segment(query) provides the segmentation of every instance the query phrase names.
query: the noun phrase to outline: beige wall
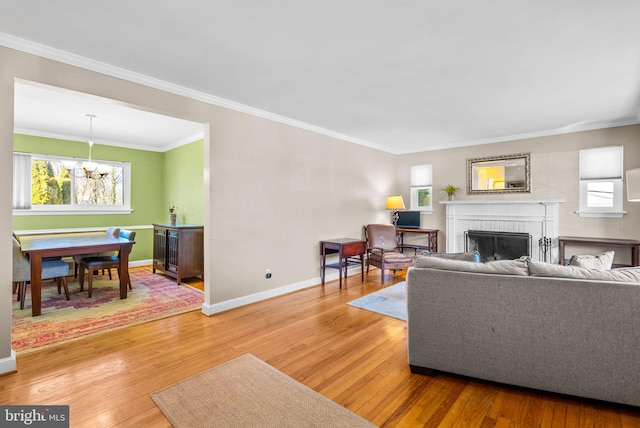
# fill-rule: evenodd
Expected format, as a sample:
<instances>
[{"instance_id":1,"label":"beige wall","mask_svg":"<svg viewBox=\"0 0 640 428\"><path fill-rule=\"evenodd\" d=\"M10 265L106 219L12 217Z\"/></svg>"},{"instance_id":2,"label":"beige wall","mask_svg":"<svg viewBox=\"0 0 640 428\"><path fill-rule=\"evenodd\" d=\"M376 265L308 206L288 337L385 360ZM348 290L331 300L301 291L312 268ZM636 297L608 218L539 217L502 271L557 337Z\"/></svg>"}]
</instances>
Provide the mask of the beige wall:
<instances>
[{"instance_id":1,"label":"beige wall","mask_svg":"<svg viewBox=\"0 0 640 428\"><path fill-rule=\"evenodd\" d=\"M299 287L317 284L319 276L318 240L346 236L361 237L362 224L389 220L384 208L385 196L392 192L395 181L394 156L389 154L260 118L13 50L0 47L0 173L6 183L11 183L13 123L13 84L15 77L114 99L142 109L198 122L205 124L205 172L204 187L205 235L205 306L293 286ZM0 373L10 359L11 307L11 279L5 275L0 286ZM6 237L11 233L11 192L1 192L0 228ZM5 272L11 272L11 248L7 239L0 247L0 268ZM265 280L265 268L271 268L274 277Z\"/></svg>"},{"instance_id":2,"label":"beige wall","mask_svg":"<svg viewBox=\"0 0 640 428\"><path fill-rule=\"evenodd\" d=\"M422 227L440 229L440 249L444 252L445 232L445 206L436 202L446 200L446 195L440 189L450 183L462 189L456 194L456 200L517 199L549 199L566 201L560 205L560 235L640 239L640 203L627 203L625 194L624 210L628 212L622 219L606 218L581 218L576 213L579 201L578 185L579 149L612 145L624 145L624 170L640 167L640 125L635 125L551 136L515 141L397 156L396 162L398 173L398 187L407 201L409 196L411 166L425 163L433 165L434 193L434 215L422 215ZM486 195L466 195L466 158L531 152L531 193L522 193ZM615 262L627 263L630 258L628 253L619 251Z\"/></svg>"},{"instance_id":3,"label":"beige wall","mask_svg":"<svg viewBox=\"0 0 640 428\"><path fill-rule=\"evenodd\" d=\"M114 99L142 109L203 123L205 131L204 221L205 225L205 307L254 295L264 296L282 289L318 284L318 240L345 236L360 237L362 225L371 222L388 222L389 216L384 209L385 196L400 191L409 202L409 167L414 164L433 163L436 190L450 183L464 188L466 157L532 151L533 193L513 197L565 199L561 213L561 234L640 238L638 220L640 204L624 203L629 215L622 220L604 219L580 219L573 212L577 207L577 152L580 148L614 144L625 144L625 167L640 167L640 127L627 127L442 151L396 156L264 119L9 49L0 47L0 174L6 183L11 182L13 123L13 84L15 77ZM5 275L0 284L0 369L11 357L11 280ZM2 192L0 203L0 228L6 237L11 231L11 192ZM423 226L444 229L444 208L435 202L436 213L426 217ZM7 239L0 247L0 270L11 271L11 248ZM266 267L274 273L268 281L264 276ZM472 198L462 193L458 198Z\"/></svg>"}]
</instances>

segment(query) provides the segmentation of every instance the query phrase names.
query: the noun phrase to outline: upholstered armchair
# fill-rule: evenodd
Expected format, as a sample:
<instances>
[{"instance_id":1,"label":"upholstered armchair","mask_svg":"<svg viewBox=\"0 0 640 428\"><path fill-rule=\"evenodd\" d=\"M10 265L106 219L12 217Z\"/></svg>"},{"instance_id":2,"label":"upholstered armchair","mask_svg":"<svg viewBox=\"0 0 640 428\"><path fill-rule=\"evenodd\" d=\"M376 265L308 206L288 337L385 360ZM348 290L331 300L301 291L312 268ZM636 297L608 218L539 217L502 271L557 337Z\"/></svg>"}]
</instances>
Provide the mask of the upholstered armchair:
<instances>
[{"instance_id":1,"label":"upholstered armchair","mask_svg":"<svg viewBox=\"0 0 640 428\"><path fill-rule=\"evenodd\" d=\"M17 292L20 303L20 309L24 309L27 288L27 284L31 279L31 269L29 257L22 253L20 242L13 236L13 274L12 278L14 293ZM66 299L70 300L66 276L69 272L69 266L66 262L59 259L42 259L42 279L56 279L58 288L58 293L61 294L61 287L64 287Z\"/></svg>"},{"instance_id":2,"label":"upholstered armchair","mask_svg":"<svg viewBox=\"0 0 640 428\"><path fill-rule=\"evenodd\" d=\"M408 268L413 265L413 259L410 255L402 253L404 249L410 249L415 257L416 251L415 246L405 245L399 245L397 239L396 230L393 225L381 224L370 224L364 227L365 238L367 242L367 275L368 273L370 264L381 269L381 279L384 284L384 270L391 270L394 272Z\"/></svg>"}]
</instances>

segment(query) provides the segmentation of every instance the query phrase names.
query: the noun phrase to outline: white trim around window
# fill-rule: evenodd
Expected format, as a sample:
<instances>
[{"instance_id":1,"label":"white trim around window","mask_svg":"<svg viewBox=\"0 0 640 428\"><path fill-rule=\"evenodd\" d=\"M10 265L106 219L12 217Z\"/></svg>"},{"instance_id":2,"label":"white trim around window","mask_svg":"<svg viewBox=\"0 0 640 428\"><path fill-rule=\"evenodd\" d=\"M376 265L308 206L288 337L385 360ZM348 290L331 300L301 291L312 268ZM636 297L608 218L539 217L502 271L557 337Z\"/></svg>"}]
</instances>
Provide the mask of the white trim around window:
<instances>
[{"instance_id":1,"label":"white trim around window","mask_svg":"<svg viewBox=\"0 0 640 428\"><path fill-rule=\"evenodd\" d=\"M14 201L13 215L18 216L47 215L68 215L129 214L133 212L131 208L131 164L127 162L96 160L99 164L122 168L122 203L115 205L98 204L90 205L77 204L73 202L68 204L52 205L45 205L31 204L31 159L51 161L84 161L84 159L49 155L22 153L14 153L14 181L13 185ZM28 162L29 168L24 167Z\"/></svg>"}]
</instances>

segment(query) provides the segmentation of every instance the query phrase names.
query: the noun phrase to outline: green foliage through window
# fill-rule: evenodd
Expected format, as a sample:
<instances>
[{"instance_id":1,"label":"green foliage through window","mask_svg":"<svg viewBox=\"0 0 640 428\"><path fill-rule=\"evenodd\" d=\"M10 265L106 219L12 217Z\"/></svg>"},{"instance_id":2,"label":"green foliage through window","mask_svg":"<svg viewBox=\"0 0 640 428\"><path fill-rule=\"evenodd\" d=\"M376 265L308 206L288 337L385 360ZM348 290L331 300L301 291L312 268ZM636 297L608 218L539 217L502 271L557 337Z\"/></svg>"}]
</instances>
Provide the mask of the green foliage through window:
<instances>
[{"instance_id":1,"label":"green foliage through window","mask_svg":"<svg viewBox=\"0 0 640 428\"><path fill-rule=\"evenodd\" d=\"M100 173L94 174L95 178L87 178L86 174L82 168L77 166L68 171L62 161L56 160L45 160L32 158L32 205L123 205L123 168L109 165L100 165Z\"/></svg>"}]
</instances>

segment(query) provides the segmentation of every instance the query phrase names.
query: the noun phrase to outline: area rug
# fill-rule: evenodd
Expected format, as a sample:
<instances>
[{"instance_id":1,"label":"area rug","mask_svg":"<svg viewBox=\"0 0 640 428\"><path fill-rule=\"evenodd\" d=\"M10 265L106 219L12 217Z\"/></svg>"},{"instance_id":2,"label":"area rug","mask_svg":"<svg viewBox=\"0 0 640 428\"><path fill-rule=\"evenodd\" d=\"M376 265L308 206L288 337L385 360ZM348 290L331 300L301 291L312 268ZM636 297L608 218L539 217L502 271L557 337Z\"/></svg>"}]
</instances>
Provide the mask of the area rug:
<instances>
[{"instance_id":1,"label":"area rug","mask_svg":"<svg viewBox=\"0 0 640 428\"><path fill-rule=\"evenodd\" d=\"M151 394L152 398L174 427L207 428L225 427L341 427L350 428L375 426L357 415L291 378L251 354L246 354L224 364Z\"/></svg>"},{"instance_id":2,"label":"area rug","mask_svg":"<svg viewBox=\"0 0 640 428\"><path fill-rule=\"evenodd\" d=\"M406 282L403 281L350 302L348 304L359 308L375 312L405 321L407 321L407 301Z\"/></svg>"},{"instance_id":3,"label":"area rug","mask_svg":"<svg viewBox=\"0 0 640 428\"><path fill-rule=\"evenodd\" d=\"M149 267L130 268L132 289L128 291L128 299L119 299L119 283L117 273L113 272L113 280L109 280L108 276L98 276L94 278L92 299L87 297L87 282L81 293L78 281L69 276L70 301L65 300L64 292L59 295L55 283L48 281L43 284L42 293L42 311L40 316L31 317L31 295L28 289L24 310L19 310L19 302L14 301L13 308L12 347L17 353L25 352L91 335L138 324L186 312L200 309L204 300L203 292L184 284L178 285L175 280L152 272Z\"/></svg>"}]
</instances>

